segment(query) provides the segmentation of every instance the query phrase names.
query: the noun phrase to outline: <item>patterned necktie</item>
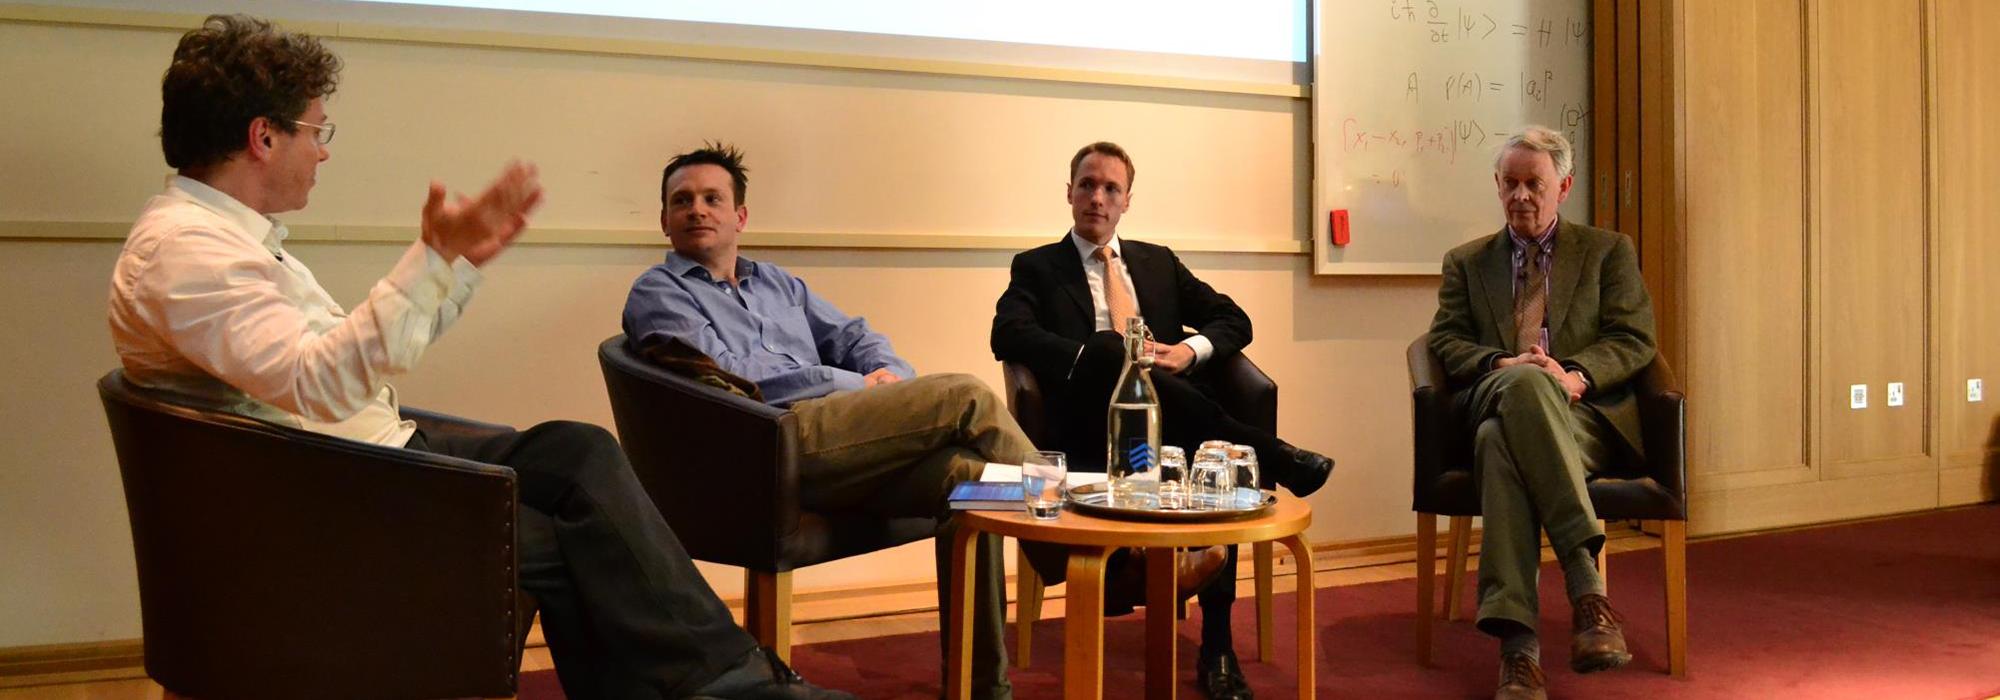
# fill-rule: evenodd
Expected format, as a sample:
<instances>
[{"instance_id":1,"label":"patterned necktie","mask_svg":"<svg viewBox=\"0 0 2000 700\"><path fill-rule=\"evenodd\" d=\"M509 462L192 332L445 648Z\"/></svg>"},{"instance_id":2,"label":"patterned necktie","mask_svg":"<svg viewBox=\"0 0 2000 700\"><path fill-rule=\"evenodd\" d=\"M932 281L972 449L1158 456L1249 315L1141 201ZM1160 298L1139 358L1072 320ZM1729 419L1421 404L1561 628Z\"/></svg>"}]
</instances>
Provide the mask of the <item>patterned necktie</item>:
<instances>
[{"instance_id":1,"label":"patterned necktie","mask_svg":"<svg viewBox=\"0 0 2000 700\"><path fill-rule=\"evenodd\" d=\"M1131 293L1127 287L1124 279L1113 259L1117 257L1117 253L1109 245L1098 248L1093 255L1104 264L1104 289L1106 304L1109 310L1114 331L1123 334L1128 326L1128 320L1138 315Z\"/></svg>"},{"instance_id":2,"label":"patterned necktie","mask_svg":"<svg viewBox=\"0 0 2000 700\"><path fill-rule=\"evenodd\" d=\"M1528 242L1523 252L1524 257L1515 298L1513 317L1516 328L1514 352L1525 352L1532 346L1540 344L1546 310L1547 282L1547 272L1542 263L1542 242Z\"/></svg>"}]
</instances>

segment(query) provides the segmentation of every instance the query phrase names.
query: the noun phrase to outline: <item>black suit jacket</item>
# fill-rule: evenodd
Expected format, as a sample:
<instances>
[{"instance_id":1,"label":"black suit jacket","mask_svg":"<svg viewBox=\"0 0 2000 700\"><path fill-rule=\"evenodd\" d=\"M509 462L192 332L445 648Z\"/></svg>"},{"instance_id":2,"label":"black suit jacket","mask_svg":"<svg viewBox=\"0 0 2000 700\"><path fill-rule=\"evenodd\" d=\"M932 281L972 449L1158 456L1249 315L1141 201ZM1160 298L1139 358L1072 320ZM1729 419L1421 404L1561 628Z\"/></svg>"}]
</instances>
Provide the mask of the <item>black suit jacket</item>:
<instances>
[{"instance_id":1,"label":"black suit jacket","mask_svg":"<svg viewBox=\"0 0 2000 700\"><path fill-rule=\"evenodd\" d=\"M1068 233L1056 242L1017 254L1012 262L1009 286L998 301L990 341L997 360L1027 365L1054 400L1057 389L1065 388L1077 363L1095 360L1102 353L1124 353L1118 332L1096 332L1094 306L1079 253ZM1251 342L1251 320L1235 302L1195 277L1168 247L1121 238L1121 255L1132 278L1139 309L1158 342L1174 344L1198 333L1213 343L1214 351L1208 363L1240 351ZM1088 346L1087 357L1079 358L1079 351Z\"/></svg>"}]
</instances>

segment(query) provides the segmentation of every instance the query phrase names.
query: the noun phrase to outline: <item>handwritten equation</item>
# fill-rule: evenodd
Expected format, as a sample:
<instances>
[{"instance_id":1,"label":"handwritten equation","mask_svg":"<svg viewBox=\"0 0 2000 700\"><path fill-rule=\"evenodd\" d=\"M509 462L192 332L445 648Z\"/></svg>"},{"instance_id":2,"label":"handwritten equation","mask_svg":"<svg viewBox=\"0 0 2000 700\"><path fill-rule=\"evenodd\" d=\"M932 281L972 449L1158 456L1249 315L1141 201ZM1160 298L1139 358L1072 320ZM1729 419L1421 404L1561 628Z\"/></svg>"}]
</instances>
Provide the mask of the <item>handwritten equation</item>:
<instances>
[{"instance_id":1,"label":"handwritten equation","mask_svg":"<svg viewBox=\"0 0 2000 700\"><path fill-rule=\"evenodd\" d=\"M1511 90L1510 83L1498 80L1491 80L1481 71L1453 72L1445 76L1436 87L1441 87L1442 98L1447 102L1484 102L1489 98L1498 99ZM1527 71L1517 71L1512 85L1518 89L1522 104L1546 104L1550 87L1557 80L1555 71L1546 69L1532 76ZM1410 71L1406 77L1405 99L1413 103L1420 103L1425 82L1419 71Z\"/></svg>"},{"instance_id":2,"label":"handwritten equation","mask_svg":"<svg viewBox=\"0 0 2000 700\"><path fill-rule=\"evenodd\" d=\"M1560 43L1567 46L1581 45L1588 41L1589 22L1569 16L1559 24L1552 19L1542 19L1531 24L1511 23L1503 25L1490 14L1470 11L1455 4L1448 6L1438 0L1385 0L1390 19L1420 28L1428 34L1429 42L1433 44L1449 44L1455 41L1490 40L1497 35L1501 40L1525 39L1532 46L1544 48Z\"/></svg>"},{"instance_id":3,"label":"handwritten equation","mask_svg":"<svg viewBox=\"0 0 2000 700\"><path fill-rule=\"evenodd\" d=\"M1459 118L1438 122L1430 126L1413 127L1370 124L1353 115L1343 116L1340 129L1340 148L1345 154L1396 152L1418 159L1432 159L1449 165L1456 164L1462 150L1480 151L1508 137L1509 131L1489 128L1476 118ZM1578 138L1580 129L1591 113L1588 106L1577 103L1564 103L1561 107L1561 119L1555 127L1573 140ZM1379 175L1373 176L1376 181L1401 186L1402 175L1398 172L1388 180Z\"/></svg>"}]
</instances>

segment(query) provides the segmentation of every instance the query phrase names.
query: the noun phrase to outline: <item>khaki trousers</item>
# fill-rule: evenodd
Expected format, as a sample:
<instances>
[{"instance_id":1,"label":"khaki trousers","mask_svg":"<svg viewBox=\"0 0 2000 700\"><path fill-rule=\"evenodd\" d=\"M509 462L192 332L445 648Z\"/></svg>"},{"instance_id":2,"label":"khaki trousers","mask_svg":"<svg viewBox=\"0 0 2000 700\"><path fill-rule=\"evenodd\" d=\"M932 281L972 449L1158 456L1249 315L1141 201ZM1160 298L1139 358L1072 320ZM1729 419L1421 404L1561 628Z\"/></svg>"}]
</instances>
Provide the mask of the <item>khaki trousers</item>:
<instances>
[{"instance_id":1,"label":"khaki trousers","mask_svg":"<svg viewBox=\"0 0 2000 700\"><path fill-rule=\"evenodd\" d=\"M1587 478L1614 465L1624 441L1587 405L1570 402L1561 382L1538 367L1519 365L1488 372L1467 393L1466 415L1474 428L1474 469L1481 496L1483 532L1479 564L1479 619L1482 630L1490 619L1512 620L1534 630L1539 620L1537 586L1540 561L1540 534L1544 531L1558 556L1586 547L1594 554L1600 550L1605 536L1585 489Z\"/></svg>"},{"instance_id":2,"label":"khaki trousers","mask_svg":"<svg viewBox=\"0 0 2000 700\"><path fill-rule=\"evenodd\" d=\"M977 479L987 461L1019 465L1034 449L998 396L970 374L941 374L796 402L791 408L799 422L800 505L812 510L857 511L889 517L934 517L941 523L935 546L941 630L949 634L947 615L952 535L956 526L947 505L947 495L958 482ZM979 543L973 602L972 685L982 697L1000 699L1012 697L1006 671L1002 538L984 534ZM940 636L941 662L947 637Z\"/></svg>"}]
</instances>

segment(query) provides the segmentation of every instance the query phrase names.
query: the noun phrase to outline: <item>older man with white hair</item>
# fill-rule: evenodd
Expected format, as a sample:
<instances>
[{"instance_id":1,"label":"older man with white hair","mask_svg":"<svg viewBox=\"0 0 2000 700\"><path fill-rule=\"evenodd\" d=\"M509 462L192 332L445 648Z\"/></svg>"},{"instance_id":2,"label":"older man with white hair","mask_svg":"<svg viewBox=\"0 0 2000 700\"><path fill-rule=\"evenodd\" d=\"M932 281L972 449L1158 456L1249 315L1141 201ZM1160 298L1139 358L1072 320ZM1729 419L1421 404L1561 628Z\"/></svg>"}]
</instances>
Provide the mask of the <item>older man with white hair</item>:
<instances>
[{"instance_id":1,"label":"older man with white hair","mask_svg":"<svg viewBox=\"0 0 2000 700\"><path fill-rule=\"evenodd\" d=\"M1619 667L1631 658L1596 565L1605 537L1587 494L1586 481L1632 459L1643 449L1634 394L1627 383L1655 358L1654 319L1632 242L1621 234L1565 220L1556 211L1571 190L1572 148L1560 132L1531 126L1510 137L1495 160L1495 179L1506 222L1504 229L1447 252L1430 343L1457 391L1455 407L1475 432L1474 464L1485 525L1479 567L1479 628L1501 639L1500 700L1546 698L1537 633L1540 530L1546 532L1563 570L1574 617L1570 667L1581 674Z\"/></svg>"}]
</instances>

